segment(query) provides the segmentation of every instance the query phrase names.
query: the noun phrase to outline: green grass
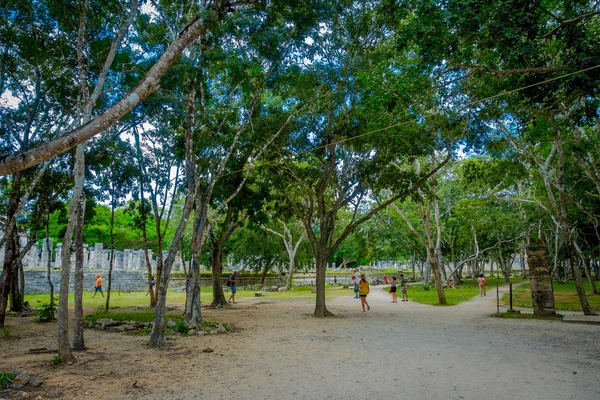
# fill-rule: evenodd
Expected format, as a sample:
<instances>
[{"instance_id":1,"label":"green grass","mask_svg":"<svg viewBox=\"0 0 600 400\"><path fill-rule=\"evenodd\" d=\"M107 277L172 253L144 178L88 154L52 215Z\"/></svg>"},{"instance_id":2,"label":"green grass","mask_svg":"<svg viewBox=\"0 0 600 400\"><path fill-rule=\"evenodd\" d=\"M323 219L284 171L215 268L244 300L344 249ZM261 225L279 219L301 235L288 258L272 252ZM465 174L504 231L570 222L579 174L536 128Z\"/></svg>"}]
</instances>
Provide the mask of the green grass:
<instances>
[{"instance_id":1,"label":"green grass","mask_svg":"<svg viewBox=\"0 0 600 400\"><path fill-rule=\"evenodd\" d=\"M134 307L148 307L150 304L150 299L144 292L120 293L112 292L110 304L112 313L114 309ZM293 290L284 292L264 292L264 298L277 301L302 300L311 301L315 299L315 294L311 292L311 286L296 286ZM102 297L98 295L94 298L92 292L85 292L83 296L83 307L104 308L106 297ZM326 287L326 295L328 298L346 295L350 295L351 291L347 289L342 289L341 285L334 286L329 284ZM167 304L172 305L185 303L185 292L170 290L167 296ZM38 307L49 300L49 295L43 294L41 295L29 295L25 296L25 300L29 302L33 307ZM212 302L212 288L201 288L201 301L203 305ZM238 289L236 296L236 300L251 298L255 298L255 290L242 290ZM73 307L73 294L69 294L69 305ZM229 299L230 293L225 293L225 297Z\"/></svg>"},{"instance_id":2,"label":"green grass","mask_svg":"<svg viewBox=\"0 0 600 400\"><path fill-rule=\"evenodd\" d=\"M457 305L474 297L479 295L479 287L477 283L474 283L469 279L463 281L454 289L444 289L447 305L451 306ZM408 285L408 291L409 301L413 301L419 303L431 305L439 305L437 292L434 285L430 284L428 290L424 289L424 285ZM509 284L502 278L494 278L488 277L487 279L487 291L488 296L493 296L496 284L503 286ZM517 283L522 282L522 278L510 278L511 283ZM401 298L401 294L398 288L398 297ZM385 288L386 292L389 289Z\"/></svg>"},{"instance_id":3,"label":"green grass","mask_svg":"<svg viewBox=\"0 0 600 400\"><path fill-rule=\"evenodd\" d=\"M102 318L109 318L116 321L126 321L149 322L154 321L155 312L153 308L140 308L138 309L131 307L124 309L112 309L107 313L102 310L99 310L92 314L85 317L86 320L94 322ZM168 313L166 315L166 319L182 320L183 318L182 314Z\"/></svg>"},{"instance_id":4,"label":"green grass","mask_svg":"<svg viewBox=\"0 0 600 400\"><path fill-rule=\"evenodd\" d=\"M578 296L576 290L574 281L566 284L554 282L553 287L555 302L555 309L565 311L582 311ZM530 286L531 285L527 284L514 289L513 292L513 307L522 308L532 308ZM591 288L588 282L584 280L584 286L589 304L593 309L600 309L600 296L596 296L592 294ZM509 305L509 295L507 292L502 298L502 302L506 305Z\"/></svg>"}]
</instances>

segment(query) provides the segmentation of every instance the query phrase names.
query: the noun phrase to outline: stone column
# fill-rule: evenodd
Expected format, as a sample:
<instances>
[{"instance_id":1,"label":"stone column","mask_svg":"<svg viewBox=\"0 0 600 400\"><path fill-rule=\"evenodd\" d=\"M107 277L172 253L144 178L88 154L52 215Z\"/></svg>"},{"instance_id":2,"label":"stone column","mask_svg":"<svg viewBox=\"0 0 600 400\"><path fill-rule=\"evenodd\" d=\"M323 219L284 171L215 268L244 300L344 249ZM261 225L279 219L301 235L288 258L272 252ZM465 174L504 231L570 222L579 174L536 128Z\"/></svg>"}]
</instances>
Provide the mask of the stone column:
<instances>
[{"instance_id":1,"label":"stone column","mask_svg":"<svg viewBox=\"0 0 600 400\"><path fill-rule=\"evenodd\" d=\"M62 263L61 259L62 251L62 243L57 243L57 245L55 253L55 259L54 268L62 268Z\"/></svg>"},{"instance_id":2,"label":"stone column","mask_svg":"<svg viewBox=\"0 0 600 400\"><path fill-rule=\"evenodd\" d=\"M552 278L548 267L549 263L549 259L544 246L531 246L526 248L529 269L532 303L535 315L556 315L555 304L552 286Z\"/></svg>"},{"instance_id":3,"label":"stone column","mask_svg":"<svg viewBox=\"0 0 600 400\"><path fill-rule=\"evenodd\" d=\"M52 252L53 240L52 238L45 239L45 237L42 241L41 258L39 267L42 268L46 268L49 257L51 261ZM48 242L50 249L50 251L48 251L48 247L47 242Z\"/></svg>"},{"instance_id":4,"label":"stone column","mask_svg":"<svg viewBox=\"0 0 600 400\"><path fill-rule=\"evenodd\" d=\"M92 263L91 267L95 269L100 269L104 268L102 263L104 254L103 247L103 243L96 243L94 246L94 259Z\"/></svg>"}]
</instances>

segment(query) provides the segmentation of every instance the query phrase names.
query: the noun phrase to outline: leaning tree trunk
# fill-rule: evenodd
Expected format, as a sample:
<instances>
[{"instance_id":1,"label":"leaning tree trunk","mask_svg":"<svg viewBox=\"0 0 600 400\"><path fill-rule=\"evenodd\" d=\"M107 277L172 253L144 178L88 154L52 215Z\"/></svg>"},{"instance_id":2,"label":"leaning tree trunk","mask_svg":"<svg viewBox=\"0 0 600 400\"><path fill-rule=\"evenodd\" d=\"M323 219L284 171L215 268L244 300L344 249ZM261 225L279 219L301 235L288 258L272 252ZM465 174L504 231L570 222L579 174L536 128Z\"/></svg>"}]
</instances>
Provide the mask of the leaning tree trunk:
<instances>
[{"instance_id":1,"label":"leaning tree trunk","mask_svg":"<svg viewBox=\"0 0 600 400\"><path fill-rule=\"evenodd\" d=\"M445 296L445 293L443 288L441 275L440 275L437 263L437 258L435 254L435 249L431 247L428 250L429 259L429 263L433 275L434 281L438 296L438 303L441 305L446 305L447 303Z\"/></svg>"},{"instance_id":2,"label":"leaning tree trunk","mask_svg":"<svg viewBox=\"0 0 600 400\"><path fill-rule=\"evenodd\" d=\"M81 351L85 350L84 338L83 319L83 267L84 259L83 238L82 234L83 230L83 224L85 209L85 201L83 196L81 197L77 219L77 223L75 231L75 259L74 282L74 308L73 331L73 350L77 351Z\"/></svg>"},{"instance_id":3,"label":"leaning tree trunk","mask_svg":"<svg viewBox=\"0 0 600 400\"><path fill-rule=\"evenodd\" d=\"M164 264L162 272L163 275L160 284L157 302L153 327L150 340L151 346L163 346L167 344L164 338L165 324L165 316L166 300L172 265L177 254L177 250L183 237L184 232L187 225L194 201L193 200L198 187L192 185L188 185L189 188L188 197L184 206L181 219L177 228L171 244L169 252ZM188 168L188 174L193 170L193 165L192 168Z\"/></svg>"}]
</instances>

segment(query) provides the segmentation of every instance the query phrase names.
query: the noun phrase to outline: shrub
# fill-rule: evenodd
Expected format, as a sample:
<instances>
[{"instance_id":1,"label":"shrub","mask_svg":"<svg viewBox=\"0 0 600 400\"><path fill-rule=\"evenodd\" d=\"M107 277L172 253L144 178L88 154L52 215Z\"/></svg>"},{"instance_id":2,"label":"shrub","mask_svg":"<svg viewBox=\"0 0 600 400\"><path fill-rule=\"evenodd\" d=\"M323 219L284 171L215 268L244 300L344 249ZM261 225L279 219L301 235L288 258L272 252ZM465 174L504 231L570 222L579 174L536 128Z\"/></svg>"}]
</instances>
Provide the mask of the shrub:
<instances>
[{"instance_id":1,"label":"shrub","mask_svg":"<svg viewBox=\"0 0 600 400\"><path fill-rule=\"evenodd\" d=\"M57 309L58 298L55 298L53 304L45 303L41 304L39 308L36 310L37 316L38 314L37 322L49 322L55 320L55 313ZM38 303L42 303L39 300Z\"/></svg>"},{"instance_id":2,"label":"shrub","mask_svg":"<svg viewBox=\"0 0 600 400\"><path fill-rule=\"evenodd\" d=\"M11 373L6 371L1 371L0 374L0 388L4 389L10 386L10 385L16 377Z\"/></svg>"},{"instance_id":3,"label":"shrub","mask_svg":"<svg viewBox=\"0 0 600 400\"><path fill-rule=\"evenodd\" d=\"M3 338L7 339L11 337L10 331L9 330L7 326L3 327L1 333Z\"/></svg>"},{"instance_id":4,"label":"shrub","mask_svg":"<svg viewBox=\"0 0 600 400\"><path fill-rule=\"evenodd\" d=\"M432 285L430 284L425 284L421 286L422 290L427 291L431 289L432 287Z\"/></svg>"},{"instance_id":5,"label":"shrub","mask_svg":"<svg viewBox=\"0 0 600 400\"><path fill-rule=\"evenodd\" d=\"M52 365L60 365L62 362L61 358L57 355L53 357L52 362L51 360Z\"/></svg>"},{"instance_id":6,"label":"shrub","mask_svg":"<svg viewBox=\"0 0 600 400\"><path fill-rule=\"evenodd\" d=\"M185 322L180 320L181 321L178 321L176 325L173 329L177 332L184 334L187 334L191 329Z\"/></svg>"}]
</instances>

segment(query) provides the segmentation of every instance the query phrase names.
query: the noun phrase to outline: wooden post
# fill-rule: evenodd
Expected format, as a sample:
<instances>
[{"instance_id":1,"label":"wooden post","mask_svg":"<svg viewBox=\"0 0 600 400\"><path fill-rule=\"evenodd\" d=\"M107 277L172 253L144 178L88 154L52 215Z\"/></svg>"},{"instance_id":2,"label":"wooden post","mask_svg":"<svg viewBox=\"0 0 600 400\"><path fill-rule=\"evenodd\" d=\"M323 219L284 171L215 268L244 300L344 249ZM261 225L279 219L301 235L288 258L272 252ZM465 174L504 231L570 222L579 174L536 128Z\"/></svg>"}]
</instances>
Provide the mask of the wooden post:
<instances>
[{"instance_id":1,"label":"wooden post","mask_svg":"<svg viewBox=\"0 0 600 400\"><path fill-rule=\"evenodd\" d=\"M547 255L546 250L543 246L531 246L526 248L528 262L532 302L533 310L535 315L556 315L555 304L552 287L552 278L548 267L549 263L549 259Z\"/></svg>"}]
</instances>

